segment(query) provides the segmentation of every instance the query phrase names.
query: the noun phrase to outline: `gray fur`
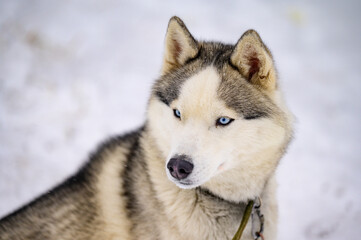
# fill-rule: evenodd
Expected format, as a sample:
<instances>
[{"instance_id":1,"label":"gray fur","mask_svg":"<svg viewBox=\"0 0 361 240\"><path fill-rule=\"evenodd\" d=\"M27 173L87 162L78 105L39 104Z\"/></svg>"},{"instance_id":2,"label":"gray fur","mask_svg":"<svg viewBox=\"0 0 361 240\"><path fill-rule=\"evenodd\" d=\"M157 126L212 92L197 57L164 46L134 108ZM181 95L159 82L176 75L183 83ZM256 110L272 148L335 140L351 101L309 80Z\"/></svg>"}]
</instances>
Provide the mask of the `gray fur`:
<instances>
[{"instance_id":1,"label":"gray fur","mask_svg":"<svg viewBox=\"0 0 361 240\"><path fill-rule=\"evenodd\" d=\"M180 88L189 77L204 69L209 66L215 66L221 77L222 80L218 90L218 95L225 102L227 106L233 109L246 119L251 119L268 116L272 113L281 113L273 103L268 98L266 94L253 85L243 76L239 72L230 62L230 57L234 48L234 46L217 42L199 42L199 52L196 58L192 59L182 66L169 73L162 76L158 79L153 87L153 94L163 102L168 105L178 98Z\"/></svg>"},{"instance_id":2,"label":"gray fur","mask_svg":"<svg viewBox=\"0 0 361 240\"><path fill-rule=\"evenodd\" d=\"M141 130L122 136L112 138L102 144L95 153L91 156L89 161L81 168L77 174L71 177L62 184L46 193L23 207L0 220L0 240L21 239L43 240L46 239L72 239L97 239L92 237L103 230L100 227L102 223L98 203L95 197L97 193L95 186L99 169L105 162L104 156L105 152L112 151L116 148L121 147L131 148L139 138Z\"/></svg>"}]
</instances>

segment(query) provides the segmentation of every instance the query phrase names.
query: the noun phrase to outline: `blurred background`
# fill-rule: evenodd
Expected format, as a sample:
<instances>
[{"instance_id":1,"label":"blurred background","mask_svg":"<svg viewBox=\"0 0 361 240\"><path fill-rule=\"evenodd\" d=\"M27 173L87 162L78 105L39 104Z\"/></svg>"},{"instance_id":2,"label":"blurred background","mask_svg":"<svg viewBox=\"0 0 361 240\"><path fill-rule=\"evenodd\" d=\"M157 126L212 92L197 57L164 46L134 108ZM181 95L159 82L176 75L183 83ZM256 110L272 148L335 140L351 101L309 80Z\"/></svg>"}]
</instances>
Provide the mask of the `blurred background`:
<instances>
[{"instance_id":1,"label":"blurred background","mask_svg":"<svg viewBox=\"0 0 361 240\"><path fill-rule=\"evenodd\" d=\"M169 18L174 15L180 16L197 39L235 43L245 30L255 28L273 53L279 71L280 81L288 104L297 119L295 137L278 170L280 214L279 219L279 239L356 239L361 233L361 129L360 125L361 107L361 1L262 1L258 0L242 1L159 1L71 0L56 1L40 0L0 0L0 216L7 214L63 180L77 169L101 141L110 136L134 129L144 122L146 104L152 82L157 78L161 65L165 32Z\"/></svg>"}]
</instances>

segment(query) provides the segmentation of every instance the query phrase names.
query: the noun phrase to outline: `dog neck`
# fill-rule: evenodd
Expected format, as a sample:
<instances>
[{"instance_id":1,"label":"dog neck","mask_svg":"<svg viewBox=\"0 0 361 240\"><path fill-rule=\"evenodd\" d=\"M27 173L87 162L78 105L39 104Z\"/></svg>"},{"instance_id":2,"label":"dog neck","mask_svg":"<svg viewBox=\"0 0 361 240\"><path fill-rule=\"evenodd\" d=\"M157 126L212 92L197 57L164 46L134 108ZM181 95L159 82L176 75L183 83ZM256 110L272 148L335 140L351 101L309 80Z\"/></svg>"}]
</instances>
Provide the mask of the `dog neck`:
<instances>
[{"instance_id":1,"label":"dog neck","mask_svg":"<svg viewBox=\"0 0 361 240\"><path fill-rule=\"evenodd\" d=\"M155 140L144 130L140 143L147 168L151 185L154 192L154 197L159 203L163 212L161 215L165 217L165 222L172 221L172 225L178 229L193 229L197 226L199 236L205 236L201 239L225 239L223 238L232 239L242 219L244 211L249 200L257 196L262 198L266 208L269 206L268 202L275 206L274 197L275 190L273 174L271 184L264 182L258 193L249 198L243 197L239 199L229 198L227 194L220 194L212 184L210 189L206 185L191 189L181 189L168 179L165 170L165 158L158 149ZM184 239L194 239L194 232L186 232L182 232ZM251 234L250 227L246 230L245 234ZM226 188L227 185L220 185L219 188ZM266 215L270 212L266 209ZM230 192L234 191L236 189L231 189Z\"/></svg>"},{"instance_id":2,"label":"dog neck","mask_svg":"<svg viewBox=\"0 0 361 240\"><path fill-rule=\"evenodd\" d=\"M197 194L202 195L209 197L210 200L218 202L223 202L227 203L231 205L237 205L241 204L246 205L247 203L248 202L240 201L242 202L237 202L232 200L226 199L220 196L203 186L200 186L196 188L196 190Z\"/></svg>"}]
</instances>

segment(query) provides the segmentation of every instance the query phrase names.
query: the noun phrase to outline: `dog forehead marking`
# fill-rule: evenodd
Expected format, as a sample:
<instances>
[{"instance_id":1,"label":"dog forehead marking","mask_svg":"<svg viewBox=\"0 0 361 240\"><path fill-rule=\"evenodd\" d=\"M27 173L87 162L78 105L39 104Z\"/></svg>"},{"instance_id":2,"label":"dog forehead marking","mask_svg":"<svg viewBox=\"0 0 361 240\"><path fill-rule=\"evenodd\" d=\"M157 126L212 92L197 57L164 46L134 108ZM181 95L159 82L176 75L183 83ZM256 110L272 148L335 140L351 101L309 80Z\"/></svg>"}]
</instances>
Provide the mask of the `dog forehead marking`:
<instances>
[{"instance_id":1,"label":"dog forehead marking","mask_svg":"<svg viewBox=\"0 0 361 240\"><path fill-rule=\"evenodd\" d=\"M221 79L217 71L213 66L209 66L188 79L183 85L180 91L179 97L174 103L175 106L179 106L182 112L191 117L209 115L210 111L214 112L219 108L223 106L217 95L217 91L220 85Z\"/></svg>"}]
</instances>

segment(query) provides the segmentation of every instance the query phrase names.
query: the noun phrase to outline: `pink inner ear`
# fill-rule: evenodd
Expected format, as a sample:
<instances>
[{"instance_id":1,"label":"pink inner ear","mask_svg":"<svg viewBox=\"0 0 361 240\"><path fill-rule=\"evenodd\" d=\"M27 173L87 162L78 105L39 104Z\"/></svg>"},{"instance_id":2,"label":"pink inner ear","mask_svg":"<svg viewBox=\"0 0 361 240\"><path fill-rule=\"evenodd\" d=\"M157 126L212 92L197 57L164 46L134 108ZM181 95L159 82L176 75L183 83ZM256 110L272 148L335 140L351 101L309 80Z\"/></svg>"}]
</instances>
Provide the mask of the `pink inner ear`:
<instances>
[{"instance_id":1,"label":"pink inner ear","mask_svg":"<svg viewBox=\"0 0 361 240\"><path fill-rule=\"evenodd\" d=\"M248 78L248 80L251 80L253 75L259 71L260 67L260 61L258 57L257 58L257 53L252 51L253 52L246 57L246 58L248 62L247 64L249 65Z\"/></svg>"},{"instance_id":2,"label":"pink inner ear","mask_svg":"<svg viewBox=\"0 0 361 240\"><path fill-rule=\"evenodd\" d=\"M181 47L180 43L175 39L172 39L173 44L173 48L174 52L173 51L174 57L177 61L178 59L179 55L180 57L181 51L182 50Z\"/></svg>"}]
</instances>

